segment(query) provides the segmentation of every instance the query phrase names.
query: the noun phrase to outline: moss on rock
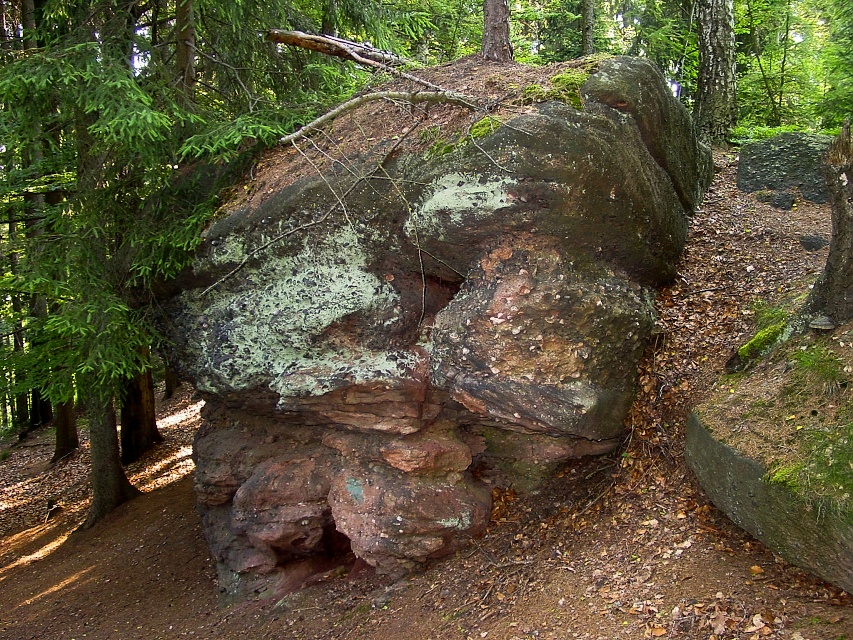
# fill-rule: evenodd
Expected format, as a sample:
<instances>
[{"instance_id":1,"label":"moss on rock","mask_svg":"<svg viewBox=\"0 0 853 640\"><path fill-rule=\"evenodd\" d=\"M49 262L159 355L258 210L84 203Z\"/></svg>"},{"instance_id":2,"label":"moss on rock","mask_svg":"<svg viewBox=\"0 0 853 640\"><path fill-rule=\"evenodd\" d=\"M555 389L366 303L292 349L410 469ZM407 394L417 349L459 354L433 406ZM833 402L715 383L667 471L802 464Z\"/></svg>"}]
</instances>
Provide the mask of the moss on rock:
<instances>
[{"instance_id":1,"label":"moss on rock","mask_svg":"<svg viewBox=\"0 0 853 640\"><path fill-rule=\"evenodd\" d=\"M765 352L775 344L783 333L787 323L784 321L772 325L758 331L754 337L738 349L738 354L742 360L752 360L758 357Z\"/></svg>"},{"instance_id":2,"label":"moss on rock","mask_svg":"<svg viewBox=\"0 0 853 640\"><path fill-rule=\"evenodd\" d=\"M486 116L472 125L469 132L471 137L476 139L484 137L493 133L503 124L499 119L492 116Z\"/></svg>"}]
</instances>

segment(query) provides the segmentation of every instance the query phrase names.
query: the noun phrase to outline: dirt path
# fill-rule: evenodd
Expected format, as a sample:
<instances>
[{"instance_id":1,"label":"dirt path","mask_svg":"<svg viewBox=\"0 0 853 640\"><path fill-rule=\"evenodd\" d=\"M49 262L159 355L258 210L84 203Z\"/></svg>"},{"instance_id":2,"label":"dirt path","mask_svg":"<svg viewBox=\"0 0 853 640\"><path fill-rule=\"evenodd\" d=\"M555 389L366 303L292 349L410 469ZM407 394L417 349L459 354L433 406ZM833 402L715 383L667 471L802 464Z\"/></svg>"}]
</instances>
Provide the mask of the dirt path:
<instances>
[{"instance_id":1,"label":"dirt path","mask_svg":"<svg viewBox=\"0 0 853 640\"><path fill-rule=\"evenodd\" d=\"M161 427L167 442L130 469L135 482L151 490L88 532L67 537L83 516L87 497L85 450L49 470L50 434L12 451L0 465L0 638L12 640L90 639L253 638L404 640L506 639L727 638L814 640L853 640L853 603L849 596L778 560L709 505L682 464L684 413L703 393L749 330L750 305L755 299L771 300L803 289L822 267L826 252L806 252L798 241L800 234L829 234L828 208L802 204L792 212L776 211L734 190L734 159L718 154L719 175L694 223L679 280L659 296L660 333L643 366L640 395L632 411L630 435L617 455L580 461L566 468L541 495L523 499L508 491L497 492L492 524L487 533L465 552L392 585L379 578L335 578L280 601L218 608L214 575L194 508L188 453L199 410L187 394L161 409ZM60 502L64 509L45 523L48 497Z\"/></svg>"}]
</instances>

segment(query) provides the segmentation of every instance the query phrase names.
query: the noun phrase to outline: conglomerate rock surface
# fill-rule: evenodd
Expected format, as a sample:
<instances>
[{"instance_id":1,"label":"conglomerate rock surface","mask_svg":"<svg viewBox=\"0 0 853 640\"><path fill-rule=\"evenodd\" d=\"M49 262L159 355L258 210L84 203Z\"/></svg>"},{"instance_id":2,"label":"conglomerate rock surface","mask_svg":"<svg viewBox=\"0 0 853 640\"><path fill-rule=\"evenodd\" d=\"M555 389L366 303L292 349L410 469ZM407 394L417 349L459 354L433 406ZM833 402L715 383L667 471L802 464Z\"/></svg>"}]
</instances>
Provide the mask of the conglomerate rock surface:
<instances>
[{"instance_id":1,"label":"conglomerate rock surface","mask_svg":"<svg viewBox=\"0 0 853 640\"><path fill-rule=\"evenodd\" d=\"M207 401L195 449L199 503L225 594L238 597L296 587L308 560L348 550L383 572L398 573L426 559L450 553L487 527L494 485L533 490L558 463L573 457L607 452L617 446L634 392L637 364L655 322L651 288L672 279L686 236L688 219L709 180L710 154L694 138L689 118L652 64L629 57L603 60L581 89L583 111L556 101L531 107L486 135L456 145L449 154L393 154L393 140L377 141L378 153L349 159L319 177L301 178L255 205L235 211L210 227L181 293L166 304L177 360Z\"/></svg>"}]
</instances>

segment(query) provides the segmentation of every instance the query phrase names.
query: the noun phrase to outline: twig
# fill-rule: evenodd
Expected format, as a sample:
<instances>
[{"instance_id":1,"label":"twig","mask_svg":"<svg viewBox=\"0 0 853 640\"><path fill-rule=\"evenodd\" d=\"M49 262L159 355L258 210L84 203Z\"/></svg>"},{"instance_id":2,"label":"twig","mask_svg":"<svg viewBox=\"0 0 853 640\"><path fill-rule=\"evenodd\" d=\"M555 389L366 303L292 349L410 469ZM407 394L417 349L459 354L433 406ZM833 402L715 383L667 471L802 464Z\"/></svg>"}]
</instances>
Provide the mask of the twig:
<instances>
[{"instance_id":1,"label":"twig","mask_svg":"<svg viewBox=\"0 0 853 640\"><path fill-rule=\"evenodd\" d=\"M412 223L415 235L415 245L419 263L422 288L421 311L417 326L421 327L425 318L426 302L426 277L422 251L420 247L419 230L416 220L412 215L412 209L410 203L400 188L397 182L392 180L392 186L406 207L409 219ZM383 166L381 171L390 179L391 177ZM406 135L412 131L410 130Z\"/></svg>"},{"instance_id":2,"label":"twig","mask_svg":"<svg viewBox=\"0 0 853 640\"><path fill-rule=\"evenodd\" d=\"M334 211L338 206L337 202L317 219L293 228L276 236L250 252L245 256L241 262L224 276L203 290L200 295L204 296L221 284L235 275L254 257L274 244L295 233L323 223ZM343 195L344 198L352 191L359 182L357 179L353 184Z\"/></svg>"},{"instance_id":3,"label":"twig","mask_svg":"<svg viewBox=\"0 0 853 640\"><path fill-rule=\"evenodd\" d=\"M424 249L419 247L419 250L434 260L438 262L446 267L464 279L466 276L460 272L451 265L445 261Z\"/></svg>"},{"instance_id":4,"label":"twig","mask_svg":"<svg viewBox=\"0 0 853 640\"><path fill-rule=\"evenodd\" d=\"M313 139L307 138L309 142L317 151L319 153L328 159L333 165L337 164L354 177L358 177L356 170L356 166L354 163L348 164L342 160L337 159L335 158L319 147ZM331 141L334 146L339 150L338 146L325 130L321 130L321 134L326 138ZM379 195L379 193L373 186L368 183L368 185L375 194ZM345 154L341 153L345 161L346 159Z\"/></svg>"},{"instance_id":5,"label":"twig","mask_svg":"<svg viewBox=\"0 0 853 640\"><path fill-rule=\"evenodd\" d=\"M190 42L186 43L198 54L208 59L229 69L233 72L237 82L246 94L248 98L248 108L249 112L252 112L255 104L259 101L246 86L241 79L237 68L230 64L216 58L199 49L193 44Z\"/></svg>"},{"instance_id":6,"label":"twig","mask_svg":"<svg viewBox=\"0 0 853 640\"><path fill-rule=\"evenodd\" d=\"M326 178L325 175L294 141L291 144L315 170L329 190L336 199L351 229L355 232L355 229L349 215L345 204L341 198Z\"/></svg>"},{"instance_id":7,"label":"twig","mask_svg":"<svg viewBox=\"0 0 853 640\"><path fill-rule=\"evenodd\" d=\"M604 490L594 498L580 511L573 514L572 515L573 518L579 517L587 513L590 509L610 492L615 486L615 482L613 483L608 483Z\"/></svg>"},{"instance_id":8,"label":"twig","mask_svg":"<svg viewBox=\"0 0 853 640\"><path fill-rule=\"evenodd\" d=\"M507 173L510 173L510 170L499 163L484 149L477 143L473 135L469 134L469 138L472 144L490 161L499 169Z\"/></svg>"},{"instance_id":9,"label":"twig","mask_svg":"<svg viewBox=\"0 0 853 640\"><path fill-rule=\"evenodd\" d=\"M338 151L343 160L337 159L332 156L322 149L312 140L310 141L317 151L329 159L333 164L335 163L339 164L352 175L356 175L355 166L353 163L344 162L348 159L338 144L328 132L324 130L320 130L321 135Z\"/></svg>"},{"instance_id":10,"label":"twig","mask_svg":"<svg viewBox=\"0 0 853 640\"><path fill-rule=\"evenodd\" d=\"M724 286L716 287L712 287L698 290L685 292L685 296L695 295L703 293L719 291L730 289L732 285L726 285Z\"/></svg>"}]
</instances>

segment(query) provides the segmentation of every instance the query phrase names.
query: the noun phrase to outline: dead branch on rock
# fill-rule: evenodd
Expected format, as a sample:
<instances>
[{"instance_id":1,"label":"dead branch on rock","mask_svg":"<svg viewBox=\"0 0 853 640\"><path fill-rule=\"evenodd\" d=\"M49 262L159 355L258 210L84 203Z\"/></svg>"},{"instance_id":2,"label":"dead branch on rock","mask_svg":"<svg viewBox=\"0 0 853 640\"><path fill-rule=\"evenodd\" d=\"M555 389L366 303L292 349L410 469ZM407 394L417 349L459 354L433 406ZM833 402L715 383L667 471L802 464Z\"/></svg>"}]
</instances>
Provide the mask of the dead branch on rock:
<instances>
[{"instance_id":1,"label":"dead branch on rock","mask_svg":"<svg viewBox=\"0 0 853 640\"><path fill-rule=\"evenodd\" d=\"M472 97L450 91L438 90L440 91L419 92L384 91L361 95L347 101L302 127L298 130L280 139L281 144L285 145L306 136L310 132L319 128L346 112L373 101L380 100L398 101L413 104L425 103L436 104L451 104L474 110L480 109Z\"/></svg>"},{"instance_id":2,"label":"dead branch on rock","mask_svg":"<svg viewBox=\"0 0 853 640\"><path fill-rule=\"evenodd\" d=\"M379 50L365 43L357 43L332 36L308 34L300 31L290 31L275 29L270 29L267 33L267 38L274 42L307 49L329 55L360 62L353 54L357 55L359 58L386 65L401 64L411 64L411 62L392 53Z\"/></svg>"},{"instance_id":3,"label":"dead branch on rock","mask_svg":"<svg viewBox=\"0 0 853 640\"><path fill-rule=\"evenodd\" d=\"M380 58L388 54L349 41L304 33L297 31L285 31L272 29L266 34L269 40L276 42L300 47L353 61L361 65L383 71L426 87L434 91L445 92L443 88L417 76L413 75L391 66ZM376 53L383 54L377 57Z\"/></svg>"}]
</instances>

